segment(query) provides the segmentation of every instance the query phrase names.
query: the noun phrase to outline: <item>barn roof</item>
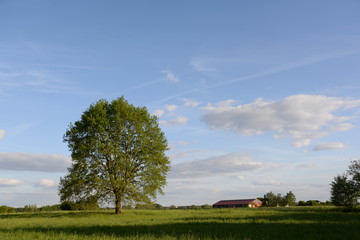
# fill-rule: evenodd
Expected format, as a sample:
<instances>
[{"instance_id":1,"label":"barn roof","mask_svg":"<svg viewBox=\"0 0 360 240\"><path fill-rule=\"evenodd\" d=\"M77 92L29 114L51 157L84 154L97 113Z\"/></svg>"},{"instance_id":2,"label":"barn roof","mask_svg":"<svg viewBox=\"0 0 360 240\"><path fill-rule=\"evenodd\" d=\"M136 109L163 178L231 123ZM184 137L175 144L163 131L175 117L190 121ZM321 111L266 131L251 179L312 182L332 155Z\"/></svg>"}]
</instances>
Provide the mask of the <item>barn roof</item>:
<instances>
[{"instance_id":1,"label":"barn roof","mask_svg":"<svg viewBox=\"0 0 360 240\"><path fill-rule=\"evenodd\" d=\"M258 199L255 198L253 199L246 199L230 200L221 200L214 204L212 205L237 205L248 204Z\"/></svg>"}]
</instances>

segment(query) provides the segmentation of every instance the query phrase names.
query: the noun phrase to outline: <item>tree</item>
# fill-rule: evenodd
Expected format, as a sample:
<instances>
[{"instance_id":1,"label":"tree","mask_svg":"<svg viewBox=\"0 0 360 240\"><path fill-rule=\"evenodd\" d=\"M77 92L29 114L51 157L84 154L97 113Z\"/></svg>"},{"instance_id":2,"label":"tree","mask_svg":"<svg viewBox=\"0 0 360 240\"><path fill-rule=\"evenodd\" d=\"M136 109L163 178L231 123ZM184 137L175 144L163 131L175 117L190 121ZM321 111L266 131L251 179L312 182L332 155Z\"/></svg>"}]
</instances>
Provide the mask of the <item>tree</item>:
<instances>
[{"instance_id":1,"label":"tree","mask_svg":"<svg viewBox=\"0 0 360 240\"><path fill-rule=\"evenodd\" d=\"M360 160L352 160L351 163L352 164L348 167L347 174L350 178L351 176L352 181L354 181L358 186L359 188L360 184Z\"/></svg>"},{"instance_id":2,"label":"tree","mask_svg":"<svg viewBox=\"0 0 360 240\"><path fill-rule=\"evenodd\" d=\"M166 183L166 176L171 164L164 152L168 150L166 137L159 127L157 117L150 115L145 107L135 107L129 103L122 97L110 102L102 99L91 105L82 115L80 120L70 124L64 136L64 140L68 145L71 152L72 162L68 175L60 179L59 190L61 201L79 201L91 198L95 198L101 201L111 201L115 203L115 213L120 215L122 204L151 203L152 199L155 199L157 194L163 194L162 189Z\"/></svg>"},{"instance_id":3,"label":"tree","mask_svg":"<svg viewBox=\"0 0 360 240\"><path fill-rule=\"evenodd\" d=\"M345 175L340 175L336 176L331 184L331 201L334 205L339 206L345 206L349 208L351 208L355 206L357 202L357 198L359 194L359 193L358 189L357 189L354 181L349 180L347 176Z\"/></svg>"},{"instance_id":4,"label":"tree","mask_svg":"<svg viewBox=\"0 0 360 240\"><path fill-rule=\"evenodd\" d=\"M281 194L274 194L272 191L267 193L264 196L265 201L265 205L269 207L274 207L281 206L282 204L282 199Z\"/></svg>"},{"instance_id":5,"label":"tree","mask_svg":"<svg viewBox=\"0 0 360 240\"><path fill-rule=\"evenodd\" d=\"M360 195L360 160L352 160L350 165L345 175L337 175L331 183L331 201L334 205L339 206L345 206L351 208L355 206L358 202Z\"/></svg>"},{"instance_id":6,"label":"tree","mask_svg":"<svg viewBox=\"0 0 360 240\"><path fill-rule=\"evenodd\" d=\"M295 205L295 203L296 199L294 194L291 191L287 193L284 197L280 194L274 194L271 190L271 192L266 193L263 198L264 206L275 207L280 206L284 206L288 205L291 206Z\"/></svg>"},{"instance_id":7,"label":"tree","mask_svg":"<svg viewBox=\"0 0 360 240\"><path fill-rule=\"evenodd\" d=\"M292 206L294 206L296 202L296 198L294 194L295 193L291 193L293 192L291 191L287 193L284 198L285 205Z\"/></svg>"}]
</instances>

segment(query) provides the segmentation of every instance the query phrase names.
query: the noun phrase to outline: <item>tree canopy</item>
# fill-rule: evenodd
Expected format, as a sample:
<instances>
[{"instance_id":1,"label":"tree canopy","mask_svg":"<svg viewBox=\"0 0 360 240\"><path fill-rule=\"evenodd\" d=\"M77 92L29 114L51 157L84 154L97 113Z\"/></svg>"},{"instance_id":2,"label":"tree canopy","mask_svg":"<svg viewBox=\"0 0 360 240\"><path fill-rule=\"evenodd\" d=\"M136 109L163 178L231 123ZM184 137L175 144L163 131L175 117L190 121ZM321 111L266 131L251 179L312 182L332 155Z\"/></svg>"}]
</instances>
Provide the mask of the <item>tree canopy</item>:
<instances>
[{"instance_id":1,"label":"tree canopy","mask_svg":"<svg viewBox=\"0 0 360 240\"><path fill-rule=\"evenodd\" d=\"M67 144L71 152L72 162L68 175L60 179L59 190L61 201L84 201L95 198L101 201L115 202L115 210L117 214L121 213L121 204L150 203L162 190L166 183L166 175L170 168L170 162L164 151L168 149L166 137L159 127L157 117L150 115L145 107L135 107L129 103L122 97L110 102L102 99L91 105L82 115L80 120L70 124L63 139Z\"/></svg>"}]
</instances>

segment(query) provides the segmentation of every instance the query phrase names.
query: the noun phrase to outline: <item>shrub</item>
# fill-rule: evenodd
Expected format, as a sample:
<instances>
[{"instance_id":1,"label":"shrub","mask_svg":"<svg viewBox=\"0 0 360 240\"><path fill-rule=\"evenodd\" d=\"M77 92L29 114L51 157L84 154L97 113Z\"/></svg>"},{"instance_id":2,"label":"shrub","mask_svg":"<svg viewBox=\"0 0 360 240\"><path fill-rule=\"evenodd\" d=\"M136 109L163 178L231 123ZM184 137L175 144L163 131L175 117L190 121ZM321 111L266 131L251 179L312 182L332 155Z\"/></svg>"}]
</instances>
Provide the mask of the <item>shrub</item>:
<instances>
[{"instance_id":1,"label":"shrub","mask_svg":"<svg viewBox=\"0 0 360 240\"><path fill-rule=\"evenodd\" d=\"M78 210L77 208L77 204L73 202L69 201L65 201L61 203L60 208L62 210Z\"/></svg>"},{"instance_id":2,"label":"shrub","mask_svg":"<svg viewBox=\"0 0 360 240\"><path fill-rule=\"evenodd\" d=\"M65 201L61 203L60 208L62 210L99 210L100 208L97 202L93 199L86 199L88 200L83 200L75 202L69 201Z\"/></svg>"},{"instance_id":3,"label":"shrub","mask_svg":"<svg viewBox=\"0 0 360 240\"><path fill-rule=\"evenodd\" d=\"M0 213L14 213L15 211L15 209L11 207L3 205L1 206L0 207Z\"/></svg>"},{"instance_id":4,"label":"shrub","mask_svg":"<svg viewBox=\"0 0 360 240\"><path fill-rule=\"evenodd\" d=\"M307 206L305 201L299 201L298 204L298 206Z\"/></svg>"}]
</instances>

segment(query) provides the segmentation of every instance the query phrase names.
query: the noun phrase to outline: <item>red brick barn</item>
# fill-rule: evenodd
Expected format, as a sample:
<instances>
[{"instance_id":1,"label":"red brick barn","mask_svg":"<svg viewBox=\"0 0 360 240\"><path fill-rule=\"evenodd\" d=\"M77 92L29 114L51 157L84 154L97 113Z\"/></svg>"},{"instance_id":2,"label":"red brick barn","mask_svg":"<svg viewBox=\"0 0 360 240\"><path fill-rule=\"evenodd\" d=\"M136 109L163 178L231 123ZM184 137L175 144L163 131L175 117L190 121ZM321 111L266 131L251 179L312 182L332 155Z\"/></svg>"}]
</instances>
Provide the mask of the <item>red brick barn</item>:
<instances>
[{"instance_id":1,"label":"red brick barn","mask_svg":"<svg viewBox=\"0 0 360 240\"><path fill-rule=\"evenodd\" d=\"M214 204L213 203L213 208L236 208L247 207L252 208L259 207L262 205L262 201L259 201L261 200L254 198L256 199L247 199L229 200L222 200Z\"/></svg>"}]
</instances>

